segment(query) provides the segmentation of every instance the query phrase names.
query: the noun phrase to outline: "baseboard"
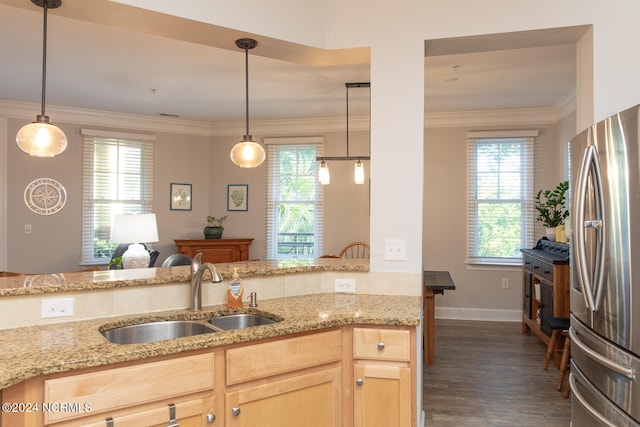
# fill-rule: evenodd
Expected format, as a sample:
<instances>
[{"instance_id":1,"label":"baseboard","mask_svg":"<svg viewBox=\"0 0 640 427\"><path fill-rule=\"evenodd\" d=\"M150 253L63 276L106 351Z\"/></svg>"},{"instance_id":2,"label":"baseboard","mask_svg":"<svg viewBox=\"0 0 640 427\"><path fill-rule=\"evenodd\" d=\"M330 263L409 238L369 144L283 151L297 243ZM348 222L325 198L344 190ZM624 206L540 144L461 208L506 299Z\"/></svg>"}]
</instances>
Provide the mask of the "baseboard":
<instances>
[{"instance_id":1,"label":"baseboard","mask_svg":"<svg viewBox=\"0 0 640 427\"><path fill-rule=\"evenodd\" d=\"M483 309L471 308L443 307L436 307L435 312L435 319L465 320L490 321L517 322L522 320L522 311L520 310Z\"/></svg>"}]
</instances>

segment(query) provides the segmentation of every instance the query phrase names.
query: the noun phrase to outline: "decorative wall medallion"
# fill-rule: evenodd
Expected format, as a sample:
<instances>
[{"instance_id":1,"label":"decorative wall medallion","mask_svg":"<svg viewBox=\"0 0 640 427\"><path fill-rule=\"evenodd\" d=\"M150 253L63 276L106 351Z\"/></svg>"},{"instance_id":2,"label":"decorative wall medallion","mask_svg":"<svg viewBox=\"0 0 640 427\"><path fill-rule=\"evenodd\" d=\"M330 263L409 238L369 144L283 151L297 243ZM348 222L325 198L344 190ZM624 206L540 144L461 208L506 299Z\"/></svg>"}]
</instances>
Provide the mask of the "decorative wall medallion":
<instances>
[{"instance_id":1,"label":"decorative wall medallion","mask_svg":"<svg viewBox=\"0 0 640 427\"><path fill-rule=\"evenodd\" d=\"M24 199L25 203L30 210L41 215L51 215L56 213L62 209L66 203L67 197L66 190L60 182L50 178L38 178L27 185L24 194Z\"/></svg>"}]
</instances>

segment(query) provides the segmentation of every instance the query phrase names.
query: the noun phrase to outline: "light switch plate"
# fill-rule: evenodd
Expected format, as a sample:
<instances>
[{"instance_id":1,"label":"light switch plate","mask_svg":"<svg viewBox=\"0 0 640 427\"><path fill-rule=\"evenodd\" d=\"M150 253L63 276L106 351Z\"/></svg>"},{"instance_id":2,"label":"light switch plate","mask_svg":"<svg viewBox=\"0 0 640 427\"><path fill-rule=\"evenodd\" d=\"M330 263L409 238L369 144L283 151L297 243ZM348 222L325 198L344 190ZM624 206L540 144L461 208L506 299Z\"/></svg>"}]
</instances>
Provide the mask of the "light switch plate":
<instances>
[{"instance_id":1,"label":"light switch plate","mask_svg":"<svg viewBox=\"0 0 640 427\"><path fill-rule=\"evenodd\" d=\"M406 261L406 240L397 240L385 239L385 253L384 259L387 261Z\"/></svg>"}]
</instances>

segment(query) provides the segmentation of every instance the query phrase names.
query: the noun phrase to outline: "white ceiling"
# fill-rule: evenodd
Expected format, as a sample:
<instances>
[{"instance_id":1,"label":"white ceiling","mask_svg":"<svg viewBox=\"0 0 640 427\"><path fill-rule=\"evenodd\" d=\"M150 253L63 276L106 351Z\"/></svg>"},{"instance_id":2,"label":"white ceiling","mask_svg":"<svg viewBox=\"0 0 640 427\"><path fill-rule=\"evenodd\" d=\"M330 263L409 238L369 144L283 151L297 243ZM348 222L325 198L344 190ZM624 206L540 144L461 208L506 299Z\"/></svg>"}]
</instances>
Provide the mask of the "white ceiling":
<instances>
[{"instance_id":1,"label":"white ceiling","mask_svg":"<svg viewBox=\"0 0 640 427\"><path fill-rule=\"evenodd\" d=\"M245 52L233 43L239 33L230 31L207 43L195 42L195 35L184 34L176 38L96 22L79 10L81 1L64 0L61 8L48 11L47 105L148 115L169 114L188 120L215 122L245 120ZM585 28L563 29L430 41L425 46L425 111L431 113L520 108L553 108L573 93L576 86L575 43ZM364 49L338 53L328 60L316 49L256 37L260 45L249 54L250 119L281 119L341 116L345 114L345 83L369 81L368 51ZM0 100L40 103L42 62L42 9L25 0L0 0ZM350 114L365 114L368 108L368 92L364 89L350 89ZM200 31L202 24L191 24ZM175 26L190 24L180 21Z\"/></svg>"}]
</instances>

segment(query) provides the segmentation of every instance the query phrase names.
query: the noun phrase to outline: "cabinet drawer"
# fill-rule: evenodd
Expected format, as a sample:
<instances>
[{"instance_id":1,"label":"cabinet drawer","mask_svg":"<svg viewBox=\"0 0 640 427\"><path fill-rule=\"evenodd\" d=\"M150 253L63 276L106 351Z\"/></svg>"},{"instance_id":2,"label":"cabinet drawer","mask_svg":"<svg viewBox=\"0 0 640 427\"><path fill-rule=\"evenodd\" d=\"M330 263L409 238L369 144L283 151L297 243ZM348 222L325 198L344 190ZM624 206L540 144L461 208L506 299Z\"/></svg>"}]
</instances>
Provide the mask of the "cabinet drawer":
<instances>
[{"instance_id":1,"label":"cabinet drawer","mask_svg":"<svg viewBox=\"0 0 640 427\"><path fill-rule=\"evenodd\" d=\"M545 262L540 262L540 270L539 274L545 279L549 282L553 283L553 265Z\"/></svg>"},{"instance_id":2,"label":"cabinet drawer","mask_svg":"<svg viewBox=\"0 0 640 427\"><path fill-rule=\"evenodd\" d=\"M340 330L319 333L232 349L226 351L226 382L228 386L250 380L257 379L341 360L342 356L342 339Z\"/></svg>"},{"instance_id":3,"label":"cabinet drawer","mask_svg":"<svg viewBox=\"0 0 640 427\"><path fill-rule=\"evenodd\" d=\"M104 419L98 421L85 424L84 422L82 427L106 427L106 417L112 418L115 427L165 426L169 426L170 414L170 410L168 405L159 405L157 408L141 410L135 412L124 414L114 414L108 413L104 415ZM175 403L175 415L178 425L205 425L206 414L213 414L215 409L214 404L214 398L209 398ZM186 424L189 420L194 424Z\"/></svg>"},{"instance_id":4,"label":"cabinet drawer","mask_svg":"<svg viewBox=\"0 0 640 427\"><path fill-rule=\"evenodd\" d=\"M362 359L410 361L410 332L406 330L378 329L359 328L354 328L353 332L354 354L354 358Z\"/></svg>"},{"instance_id":5,"label":"cabinet drawer","mask_svg":"<svg viewBox=\"0 0 640 427\"><path fill-rule=\"evenodd\" d=\"M103 412L201 391L214 389L214 359L213 354L204 354L131 366L59 378L44 380L44 402L64 402L75 407L82 408L87 404L91 404L90 412L44 412L44 421L48 423Z\"/></svg>"},{"instance_id":6,"label":"cabinet drawer","mask_svg":"<svg viewBox=\"0 0 640 427\"><path fill-rule=\"evenodd\" d=\"M542 277L548 281L553 283L553 265L549 263L530 257L525 256L524 261L524 267L535 274Z\"/></svg>"}]
</instances>

